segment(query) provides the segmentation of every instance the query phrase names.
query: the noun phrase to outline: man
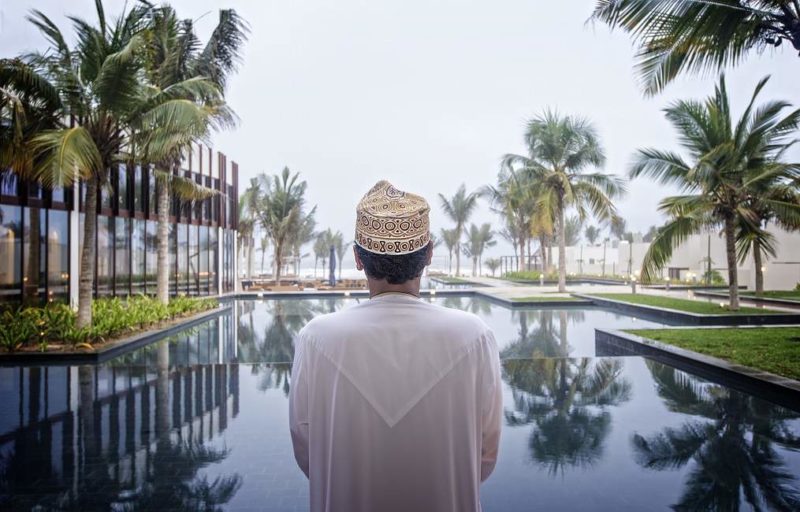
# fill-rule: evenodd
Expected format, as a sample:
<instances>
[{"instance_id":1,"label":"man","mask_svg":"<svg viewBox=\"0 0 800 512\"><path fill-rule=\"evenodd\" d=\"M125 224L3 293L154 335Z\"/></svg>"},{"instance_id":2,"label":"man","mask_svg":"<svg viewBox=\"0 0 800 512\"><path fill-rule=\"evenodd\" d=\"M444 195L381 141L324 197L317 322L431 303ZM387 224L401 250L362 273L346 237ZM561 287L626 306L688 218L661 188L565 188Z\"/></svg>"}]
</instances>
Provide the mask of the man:
<instances>
[{"instance_id":1,"label":"man","mask_svg":"<svg viewBox=\"0 0 800 512\"><path fill-rule=\"evenodd\" d=\"M499 354L492 332L478 317L466 312L440 307L419 299L420 275L431 259L428 204L422 197L397 190L386 181L378 182L358 204L355 255L357 268L366 272L371 299L339 312L315 318L297 335L290 396L290 426L297 463L310 480L311 511L372 512L411 511L417 512L480 511L479 486L493 470L497 456L502 409Z\"/></svg>"}]
</instances>

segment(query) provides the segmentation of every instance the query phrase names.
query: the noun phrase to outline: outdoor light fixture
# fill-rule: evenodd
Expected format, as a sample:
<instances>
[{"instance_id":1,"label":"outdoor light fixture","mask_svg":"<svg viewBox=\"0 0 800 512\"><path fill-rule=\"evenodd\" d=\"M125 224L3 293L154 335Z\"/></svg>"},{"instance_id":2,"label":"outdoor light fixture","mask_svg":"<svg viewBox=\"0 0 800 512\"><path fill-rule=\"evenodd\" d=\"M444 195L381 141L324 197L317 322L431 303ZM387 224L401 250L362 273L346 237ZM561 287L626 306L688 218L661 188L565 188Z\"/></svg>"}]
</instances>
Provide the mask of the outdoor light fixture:
<instances>
[{"instance_id":1,"label":"outdoor light fixture","mask_svg":"<svg viewBox=\"0 0 800 512\"><path fill-rule=\"evenodd\" d=\"M432 296L436 295L436 291L435 289L431 289L430 291L430 295Z\"/></svg>"},{"instance_id":2,"label":"outdoor light fixture","mask_svg":"<svg viewBox=\"0 0 800 512\"><path fill-rule=\"evenodd\" d=\"M761 269L762 272L765 272L766 271L766 267L764 266L762 266Z\"/></svg>"},{"instance_id":3,"label":"outdoor light fixture","mask_svg":"<svg viewBox=\"0 0 800 512\"><path fill-rule=\"evenodd\" d=\"M350 295L350 291L344 291L344 295L345 297L349 297Z\"/></svg>"},{"instance_id":4,"label":"outdoor light fixture","mask_svg":"<svg viewBox=\"0 0 800 512\"><path fill-rule=\"evenodd\" d=\"M263 294L262 292L258 292L257 295L258 298L263 298Z\"/></svg>"}]
</instances>

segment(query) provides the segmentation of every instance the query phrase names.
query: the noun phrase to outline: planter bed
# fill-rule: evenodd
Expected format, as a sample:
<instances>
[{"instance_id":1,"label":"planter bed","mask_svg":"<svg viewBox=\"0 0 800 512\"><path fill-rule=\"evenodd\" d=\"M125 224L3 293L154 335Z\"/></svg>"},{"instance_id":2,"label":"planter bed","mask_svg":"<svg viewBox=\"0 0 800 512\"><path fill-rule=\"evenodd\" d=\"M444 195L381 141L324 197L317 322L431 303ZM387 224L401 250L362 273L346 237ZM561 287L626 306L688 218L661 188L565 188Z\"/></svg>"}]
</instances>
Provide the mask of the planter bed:
<instances>
[{"instance_id":1,"label":"planter bed","mask_svg":"<svg viewBox=\"0 0 800 512\"><path fill-rule=\"evenodd\" d=\"M795 380L685 349L619 330L595 329L596 352L598 357L641 356L672 366L699 376L768 400L785 407L800 411L800 382Z\"/></svg>"},{"instance_id":2,"label":"planter bed","mask_svg":"<svg viewBox=\"0 0 800 512\"><path fill-rule=\"evenodd\" d=\"M149 330L103 343L94 344L92 350L86 349L71 349L60 351L52 350L43 352L39 351L30 351L0 352L0 366L39 365L68 365L101 363L127 352L151 343L157 340L203 322L231 309L231 305L224 305L194 315L165 322Z\"/></svg>"},{"instance_id":3,"label":"planter bed","mask_svg":"<svg viewBox=\"0 0 800 512\"><path fill-rule=\"evenodd\" d=\"M572 294L574 296L588 300L598 305L614 308L630 313L636 313L663 322L671 324L699 326L706 325L777 325L800 324L800 314L777 312L766 312L762 313L745 310L745 312L733 313L706 314L686 311L664 307L635 303L599 295Z\"/></svg>"}]
</instances>

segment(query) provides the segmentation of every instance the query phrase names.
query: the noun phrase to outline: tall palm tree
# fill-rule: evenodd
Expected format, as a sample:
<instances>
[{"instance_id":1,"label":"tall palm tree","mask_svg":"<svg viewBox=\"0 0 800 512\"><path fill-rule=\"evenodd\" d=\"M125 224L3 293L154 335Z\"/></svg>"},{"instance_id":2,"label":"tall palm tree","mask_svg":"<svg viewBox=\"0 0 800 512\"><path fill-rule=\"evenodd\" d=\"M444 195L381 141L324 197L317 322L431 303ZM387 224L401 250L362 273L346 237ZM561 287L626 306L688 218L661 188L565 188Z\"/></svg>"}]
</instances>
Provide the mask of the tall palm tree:
<instances>
[{"instance_id":1,"label":"tall palm tree","mask_svg":"<svg viewBox=\"0 0 800 512\"><path fill-rule=\"evenodd\" d=\"M36 26L47 40L49 47L46 51L25 55L25 61L34 71L43 89L59 91L60 101L54 114L61 121L56 127L38 132L28 140L26 152L30 153L33 166L20 168L20 172L30 171L23 176L50 187L68 186L79 179L87 185L83 202L85 214L78 294L79 298L76 324L79 329L92 324L91 304L94 280L94 262L97 198L99 188L108 182L109 171L129 143L130 129L146 111L143 106L151 100L142 86L142 62L141 53L145 39L144 34L152 8L145 4L137 5L110 22L106 17L101 1L96 1L97 24L93 25L77 17L72 17L77 42L72 49L60 28L41 11L33 10L28 20ZM3 62L0 76L25 71Z\"/></svg>"},{"instance_id":2,"label":"tall palm tree","mask_svg":"<svg viewBox=\"0 0 800 512\"><path fill-rule=\"evenodd\" d=\"M276 284L280 284L281 271L284 264L287 251L291 246L293 238L314 215L316 206L309 211L305 211L305 195L307 184L304 180L299 180L299 173L291 174L289 167L285 167L280 174L269 176L263 174L258 177L262 193L256 214L260 223L270 238L274 250L273 265L274 269L273 274Z\"/></svg>"},{"instance_id":3,"label":"tall palm tree","mask_svg":"<svg viewBox=\"0 0 800 512\"><path fill-rule=\"evenodd\" d=\"M490 223L484 223L479 227L473 223L466 232L467 236L467 242L463 250L467 256L471 257L473 261L472 276L479 275L481 266L480 261L483 253L486 248L496 245L494 238L494 234Z\"/></svg>"},{"instance_id":4,"label":"tall palm tree","mask_svg":"<svg viewBox=\"0 0 800 512\"><path fill-rule=\"evenodd\" d=\"M262 254L261 260L260 273L263 274L266 254L269 243L269 239L264 235L260 240L260 247Z\"/></svg>"},{"instance_id":5,"label":"tall palm tree","mask_svg":"<svg viewBox=\"0 0 800 512\"><path fill-rule=\"evenodd\" d=\"M247 248L247 277L252 278L252 262L255 245L255 235L257 219L257 213L261 199L261 195L260 182L258 178L250 178L250 184L240 196L238 204L239 214L238 230L241 243L239 248L241 249L244 244Z\"/></svg>"},{"instance_id":6,"label":"tall palm tree","mask_svg":"<svg viewBox=\"0 0 800 512\"><path fill-rule=\"evenodd\" d=\"M302 247L306 244L314 240L315 234L314 230L316 226L315 214L316 208L312 208L312 210L305 212L301 219L299 226L290 234L290 247L295 267L294 272L299 277L302 259L309 254L302 254Z\"/></svg>"},{"instance_id":7,"label":"tall palm tree","mask_svg":"<svg viewBox=\"0 0 800 512\"><path fill-rule=\"evenodd\" d=\"M316 233L315 236L312 250L314 254L315 258L315 270L314 275L316 276L317 262L322 259L324 270L324 263L329 253L329 247L325 246L326 242L320 233Z\"/></svg>"},{"instance_id":8,"label":"tall palm tree","mask_svg":"<svg viewBox=\"0 0 800 512\"><path fill-rule=\"evenodd\" d=\"M624 183L617 177L599 172L591 173L584 172L587 168L603 166L605 156L594 128L587 120L570 116L561 116L549 110L529 122L525 136L528 156L509 154L504 157L503 164L510 169L517 168L517 172L528 174L535 184L537 202L540 209L552 213L558 235L559 291L566 292L566 244L565 213L568 208L575 208L579 219L585 219L589 210L597 219L605 220L616 216L616 209L612 200L623 195L625 191Z\"/></svg>"},{"instance_id":9,"label":"tall palm tree","mask_svg":"<svg viewBox=\"0 0 800 512\"><path fill-rule=\"evenodd\" d=\"M452 274L452 260L453 254L458 244L458 238L459 238L457 229L447 229L441 228L441 239L448 251L448 274Z\"/></svg>"},{"instance_id":10,"label":"tall palm tree","mask_svg":"<svg viewBox=\"0 0 800 512\"><path fill-rule=\"evenodd\" d=\"M338 279L342 280L341 279L342 275L342 262L352 242L345 242L343 234L338 230L334 236L334 245L337 258L338 270ZM435 244L435 239L431 241Z\"/></svg>"},{"instance_id":11,"label":"tall palm tree","mask_svg":"<svg viewBox=\"0 0 800 512\"><path fill-rule=\"evenodd\" d=\"M315 247L318 247L322 261L323 273L323 278L325 275L326 262L329 260L331 247L334 247L336 252L337 243L341 243L337 239L337 234L339 239L341 239L341 233L337 232L336 234L329 228L316 234Z\"/></svg>"},{"instance_id":12,"label":"tall palm tree","mask_svg":"<svg viewBox=\"0 0 800 512\"><path fill-rule=\"evenodd\" d=\"M456 261L456 275L460 275L461 236L464 230L466 224L477 206L477 202L479 195L475 193L467 193L465 185L463 183L458 189L455 195L449 199L440 193L439 196L442 208L445 213L455 224L455 228L457 236L455 249Z\"/></svg>"},{"instance_id":13,"label":"tall palm tree","mask_svg":"<svg viewBox=\"0 0 800 512\"><path fill-rule=\"evenodd\" d=\"M721 227L725 238L730 299L729 306L733 311L739 308L736 244L737 227L744 223L754 231L760 230L761 219L749 197L765 183L794 179L800 170L797 164L781 163L781 157L792 142L790 137L800 122L800 109L782 116L789 103L774 100L756 108L755 103L768 78L762 79L757 86L747 107L738 121L732 119L725 81L722 75L713 95L704 102L677 101L665 110L667 118L679 132L681 144L692 159L689 164L677 153L652 149L640 149L630 172L631 177L648 175L662 183L677 185L690 194L668 197L662 200L659 209L670 217L648 248L642 266L643 281L653 279L670 258L673 250L691 234ZM773 198L762 198L759 202L773 209L789 224L800 218L800 206Z\"/></svg>"},{"instance_id":14,"label":"tall palm tree","mask_svg":"<svg viewBox=\"0 0 800 512\"><path fill-rule=\"evenodd\" d=\"M233 125L234 115L224 101L224 88L229 74L235 70L248 29L234 10L220 10L219 23L202 49L191 19L180 20L172 7L165 5L153 10L147 46L146 72L156 96L169 98L160 108L143 121L146 128L142 144L145 160L156 163L158 224L157 281L157 296L163 304L169 301L168 226L171 193L185 201L201 201L213 195L214 191L179 175L183 157L191 148L192 141L206 140L210 130Z\"/></svg>"},{"instance_id":15,"label":"tall palm tree","mask_svg":"<svg viewBox=\"0 0 800 512\"><path fill-rule=\"evenodd\" d=\"M700 72L720 69L739 62L752 50L761 51L767 48L780 46L786 40L800 53L800 2L791 0L598 0L592 18L631 33L638 44L637 66L647 95L659 92L671 81L682 72Z\"/></svg>"}]
</instances>

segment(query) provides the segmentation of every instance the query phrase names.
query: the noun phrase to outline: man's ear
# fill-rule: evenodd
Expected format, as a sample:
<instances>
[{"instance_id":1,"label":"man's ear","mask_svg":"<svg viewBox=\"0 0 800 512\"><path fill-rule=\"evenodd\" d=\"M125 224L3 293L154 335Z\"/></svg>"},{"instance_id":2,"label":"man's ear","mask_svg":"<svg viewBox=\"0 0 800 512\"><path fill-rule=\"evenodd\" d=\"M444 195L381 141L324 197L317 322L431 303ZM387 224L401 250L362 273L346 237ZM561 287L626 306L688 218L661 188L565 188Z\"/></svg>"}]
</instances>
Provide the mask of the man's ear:
<instances>
[{"instance_id":1,"label":"man's ear","mask_svg":"<svg viewBox=\"0 0 800 512\"><path fill-rule=\"evenodd\" d=\"M362 270L364 269L364 265L359 256L359 254L354 244L353 251L357 270L361 271Z\"/></svg>"}]
</instances>

